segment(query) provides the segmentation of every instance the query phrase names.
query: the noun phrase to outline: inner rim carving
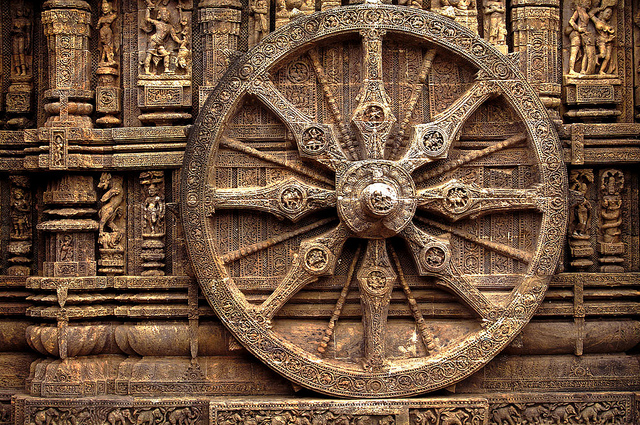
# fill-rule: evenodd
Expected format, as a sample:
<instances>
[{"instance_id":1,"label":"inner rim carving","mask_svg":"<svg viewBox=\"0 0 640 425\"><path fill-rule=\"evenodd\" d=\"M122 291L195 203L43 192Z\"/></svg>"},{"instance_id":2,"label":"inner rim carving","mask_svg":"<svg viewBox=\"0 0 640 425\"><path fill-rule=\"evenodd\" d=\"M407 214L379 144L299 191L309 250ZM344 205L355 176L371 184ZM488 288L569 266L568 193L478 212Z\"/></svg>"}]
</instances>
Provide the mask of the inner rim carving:
<instances>
[{"instance_id":1,"label":"inner rim carving","mask_svg":"<svg viewBox=\"0 0 640 425\"><path fill-rule=\"evenodd\" d=\"M428 12L389 6L358 6L322 13L296 21L282 31L271 35L247 55L233 73L228 74L205 105L187 149L183 181L185 227L198 278L210 303L237 338L253 353L287 378L315 390L339 396L380 397L415 394L447 386L474 372L500 351L530 318L542 298L555 265L566 220L566 174L557 145L557 137L540 102L509 61L459 25ZM436 114L417 122L412 116L419 96L427 96L421 88L437 56L455 52L479 77L468 82L467 90ZM294 148L279 155L222 131L239 106L249 99L271 113L288 131ZM534 177L529 184L496 187L458 179L455 171L475 160L484 160L513 147L530 152ZM464 125L483 104L500 96L522 123L522 132L473 150L460 150L457 146ZM342 110L333 97L340 85L327 79L331 34L351 34L354 46L360 42L361 86L351 110ZM410 85L408 102L399 102L386 91L383 53L398 34L411 38L422 62ZM522 272L500 298L484 290L492 280L466 272L460 248L468 245L515 264ZM242 221L244 211L281 219L286 231L253 238L234 249L215 247L213 232L226 226L228 213ZM539 230L528 248L506 241L487 240L469 231L469 220L500 215L529 217ZM324 119L308 112L277 76L291 71L283 57L305 62L315 75L317 91L313 98L326 99ZM314 339L296 334L300 328L286 319L307 296L305 291L316 291L321 300L329 290L339 292L331 317L313 317L314 323L326 322ZM228 187L208 186L236 155L276 166L280 177L263 179L262 183ZM421 293L437 289L449 294L468 312L461 324L440 324L426 308ZM281 267L266 281L267 291L254 286L246 265L279 252L290 252ZM399 357L397 347L388 345L389 334L406 332L410 327L420 342L415 355ZM337 331L361 336L356 354L341 358ZM359 303L360 331L355 326L349 293L355 293ZM396 295L405 296L406 313L389 312ZM233 101L223 104L216 101L216 93L228 93ZM346 315L348 327L340 330L335 321ZM206 169L197 165L207 151ZM290 46L273 52L277 44ZM270 217L263 225L273 228ZM457 37L441 37L444 31Z\"/></svg>"}]
</instances>

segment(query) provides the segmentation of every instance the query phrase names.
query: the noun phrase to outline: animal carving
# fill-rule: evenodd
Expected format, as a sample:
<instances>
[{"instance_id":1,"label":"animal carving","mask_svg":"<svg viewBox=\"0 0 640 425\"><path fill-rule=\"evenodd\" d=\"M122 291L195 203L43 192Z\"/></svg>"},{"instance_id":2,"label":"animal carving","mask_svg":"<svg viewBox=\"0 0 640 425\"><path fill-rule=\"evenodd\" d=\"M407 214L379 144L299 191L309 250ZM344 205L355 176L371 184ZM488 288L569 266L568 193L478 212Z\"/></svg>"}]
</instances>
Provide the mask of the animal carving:
<instances>
[{"instance_id":1,"label":"animal carving","mask_svg":"<svg viewBox=\"0 0 640 425\"><path fill-rule=\"evenodd\" d=\"M187 408L176 409L169 414L168 420L171 425L191 425L195 423L194 419L197 418L197 414L192 409L187 407Z\"/></svg>"},{"instance_id":2,"label":"animal carving","mask_svg":"<svg viewBox=\"0 0 640 425\"><path fill-rule=\"evenodd\" d=\"M107 421L108 425L128 425L134 422L129 409L115 409L108 413L107 417Z\"/></svg>"},{"instance_id":3,"label":"animal carving","mask_svg":"<svg viewBox=\"0 0 640 425\"><path fill-rule=\"evenodd\" d=\"M519 416L518 412L514 406L508 405L504 405L506 406L499 407L493 410L492 418L493 422L497 425L504 425L505 423L509 425L516 425L519 421Z\"/></svg>"},{"instance_id":4,"label":"animal carving","mask_svg":"<svg viewBox=\"0 0 640 425\"><path fill-rule=\"evenodd\" d=\"M123 233L115 221L122 213L121 205L124 199L124 191L122 185L122 177L112 177L110 173L102 173L98 187L106 191L101 198L102 206L98 213L100 219L99 226L99 241L105 245L113 245L118 244ZM108 238L105 232L105 227L108 227L113 232L115 239ZM104 246L104 248L110 248L113 246Z\"/></svg>"},{"instance_id":5,"label":"animal carving","mask_svg":"<svg viewBox=\"0 0 640 425\"><path fill-rule=\"evenodd\" d=\"M533 405L527 407L523 410L522 415L523 423L533 425L543 424L543 418L547 416L548 411L544 406L540 405Z\"/></svg>"},{"instance_id":6,"label":"animal carving","mask_svg":"<svg viewBox=\"0 0 640 425\"><path fill-rule=\"evenodd\" d=\"M614 425L617 423L616 420L616 416L621 415L622 412L618 408L614 407L609 410L603 411L600 417L601 423L604 425Z\"/></svg>"},{"instance_id":7,"label":"animal carving","mask_svg":"<svg viewBox=\"0 0 640 425\"><path fill-rule=\"evenodd\" d=\"M52 408L47 408L49 409L39 411L35 413L34 417L34 421L35 425L58 425L58 419L60 415L56 409Z\"/></svg>"},{"instance_id":8,"label":"animal carving","mask_svg":"<svg viewBox=\"0 0 640 425\"><path fill-rule=\"evenodd\" d=\"M464 425L469 417L469 415L461 410L456 412L443 412L442 419L441 421L442 425Z\"/></svg>"},{"instance_id":9,"label":"animal carving","mask_svg":"<svg viewBox=\"0 0 640 425\"><path fill-rule=\"evenodd\" d=\"M587 406L581 411L579 415L579 419L583 422L588 425L595 424L598 422L598 414L606 409L601 403L596 403L591 405Z\"/></svg>"},{"instance_id":10,"label":"animal carving","mask_svg":"<svg viewBox=\"0 0 640 425\"><path fill-rule=\"evenodd\" d=\"M557 425L564 424L568 424L571 417L577 417L577 413L575 409L572 405L562 405L552 409L549 416L552 421L552 423Z\"/></svg>"},{"instance_id":11,"label":"animal carving","mask_svg":"<svg viewBox=\"0 0 640 425\"><path fill-rule=\"evenodd\" d=\"M160 409L156 408L157 409L140 411L136 416L136 420L135 425L156 425L161 423L163 419L163 415Z\"/></svg>"}]
</instances>

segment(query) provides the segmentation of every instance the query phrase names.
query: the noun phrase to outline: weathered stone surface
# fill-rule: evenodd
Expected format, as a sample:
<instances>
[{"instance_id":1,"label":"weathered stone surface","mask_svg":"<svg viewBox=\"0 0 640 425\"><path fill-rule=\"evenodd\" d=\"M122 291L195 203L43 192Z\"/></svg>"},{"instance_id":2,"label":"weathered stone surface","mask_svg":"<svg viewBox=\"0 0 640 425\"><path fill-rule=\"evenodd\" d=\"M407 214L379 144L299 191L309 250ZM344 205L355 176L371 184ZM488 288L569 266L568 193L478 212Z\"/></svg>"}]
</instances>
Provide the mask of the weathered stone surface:
<instances>
[{"instance_id":1,"label":"weathered stone surface","mask_svg":"<svg viewBox=\"0 0 640 425\"><path fill-rule=\"evenodd\" d=\"M0 0L0 179L0 425L321 424L337 425L639 424L640 234L638 177L640 120L640 11L636 2L617 0L364 0L63 0L39 2Z\"/></svg>"}]
</instances>

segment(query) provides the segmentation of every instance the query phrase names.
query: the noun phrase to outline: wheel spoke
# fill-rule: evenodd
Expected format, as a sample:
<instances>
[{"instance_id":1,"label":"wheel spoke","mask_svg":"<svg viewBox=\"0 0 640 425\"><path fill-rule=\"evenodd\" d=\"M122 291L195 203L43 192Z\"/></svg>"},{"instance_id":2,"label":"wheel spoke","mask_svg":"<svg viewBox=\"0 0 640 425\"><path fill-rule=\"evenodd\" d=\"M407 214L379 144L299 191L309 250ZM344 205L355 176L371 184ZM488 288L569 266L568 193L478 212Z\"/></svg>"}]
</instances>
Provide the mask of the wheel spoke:
<instances>
[{"instance_id":1,"label":"wheel spoke","mask_svg":"<svg viewBox=\"0 0 640 425\"><path fill-rule=\"evenodd\" d=\"M484 320L494 320L500 309L491 302L476 288L468 277L460 274L451 261L451 252L449 240L432 236L411 223L400 235L405 238L408 243L418 269L418 273L423 276L431 276L436 278L436 284L455 294Z\"/></svg>"},{"instance_id":2,"label":"wheel spoke","mask_svg":"<svg viewBox=\"0 0 640 425\"><path fill-rule=\"evenodd\" d=\"M269 213L279 218L286 218L294 222L311 213L319 210L334 207L336 203L335 191L319 188L305 183L295 178L290 178L270 185L259 187L249 187L225 189L218 189L212 188L214 209L242 209L262 211Z\"/></svg>"},{"instance_id":3,"label":"wheel spoke","mask_svg":"<svg viewBox=\"0 0 640 425\"><path fill-rule=\"evenodd\" d=\"M435 159L446 158L453 142L458 138L460 130L466 122L479 106L498 93L498 86L493 81L479 80L457 100L445 110L435 116L433 121L429 123L416 125L411 138L410 147L401 162L406 169L411 171Z\"/></svg>"},{"instance_id":4,"label":"wheel spoke","mask_svg":"<svg viewBox=\"0 0 640 425\"><path fill-rule=\"evenodd\" d=\"M380 29L368 29L360 31L363 38L363 62L364 78L363 85L359 94L359 102L352 115L352 121L357 129L357 134L362 144L362 158L367 159L383 159L387 140L393 125L397 119L391 111L391 101L384 87L382 65L382 41L385 31Z\"/></svg>"},{"instance_id":5,"label":"wheel spoke","mask_svg":"<svg viewBox=\"0 0 640 425\"><path fill-rule=\"evenodd\" d=\"M405 278L400 261L393 247L390 247L392 255L398 274L399 280L406 297L417 327L428 355L430 351L435 349L436 346L433 340L433 338L428 329L419 307L415 299Z\"/></svg>"},{"instance_id":6,"label":"wheel spoke","mask_svg":"<svg viewBox=\"0 0 640 425\"><path fill-rule=\"evenodd\" d=\"M362 310L362 316L364 331L364 356L362 360L363 368L367 370L376 370L382 368L385 362L385 343L388 313L392 290L397 276L391 265L388 257L385 239L369 239L366 252L363 261L357 274L357 280L359 285Z\"/></svg>"},{"instance_id":7,"label":"wheel spoke","mask_svg":"<svg viewBox=\"0 0 640 425\"><path fill-rule=\"evenodd\" d=\"M316 281L319 277L333 274L337 262L345 242L351 234L343 224L339 224L337 227L316 237L304 240L301 244L291 266L280 284L276 289L259 308L257 312L262 315L265 319L270 320L288 301L294 295L307 284Z\"/></svg>"},{"instance_id":8,"label":"wheel spoke","mask_svg":"<svg viewBox=\"0 0 640 425\"><path fill-rule=\"evenodd\" d=\"M473 161L487 156L491 154L515 145L527 139L526 135L520 134L509 137L509 138L480 150L477 150L466 154L453 161L449 161L434 169L428 171L414 178L415 185L444 174L450 171L458 168Z\"/></svg>"},{"instance_id":9,"label":"wheel spoke","mask_svg":"<svg viewBox=\"0 0 640 425\"><path fill-rule=\"evenodd\" d=\"M468 217L475 218L483 215L511 211L536 210L541 211L544 206L544 194L541 186L537 185L532 188L526 189L500 188L483 188L473 185L466 184L453 180L444 184L430 188L419 190L417 194L418 207L425 211L439 214L453 221Z\"/></svg>"},{"instance_id":10,"label":"wheel spoke","mask_svg":"<svg viewBox=\"0 0 640 425\"><path fill-rule=\"evenodd\" d=\"M417 81L413 84L411 96L407 104L403 120L400 124L398 131L394 137L390 138L388 145L392 146L392 152L390 152L389 157L391 159L395 158L397 152L400 146L404 144L404 140L420 94L422 91L422 87L431 68L436 54L436 49L429 49L424 57L419 71Z\"/></svg>"},{"instance_id":11,"label":"wheel spoke","mask_svg":"<svg viewBox=\"0 0 640 425\"><path fill-rule=\"evenodd\" d=\"M478 237L468 232L423 217L415 216L416 219L428 225L452 234L476 244L477 245L526 264L530 263L532 261L533 257L531 253L501 243L488 240Z\"/></svg>"},{"instance_id":12,"label":"wheel spoke","mask_svg":"<svg viewBox=\"0 0 640 425\"><path fill-rule=\"evenodd\" d=\"M349 130L345 123L345 122L333 92L331 91L328 79L323 66L322 65L320 56L317 49L313 49L308 53L312 61L316 75L328 104L331 113L339 129L339 140L348 153L352 160L358 157L357 152L355 152L355 143Z\"/></svg>"},{"instance_id":13,"label":"wheel spoke","mask_svg":"<svg viewBox=\"0 0 640 425\"><path fill-rule=\"evenodd\" d=\"M346 300L355 270L355 268L359 258L361 250L361 246L359 245L355 253L341 291L328 325L325 330L324 335L317 349L320 354L324 354L333 334L335 324L340 316Z\"/></svg>"},{"instance_id":14,"label":"wheel spoke","mask_svg":"<svg viewBox=\"0 0 640 425\"><path fill-rule=\"evenodd\" d=\"M286 124L294 136L301 156L312 159L326 166L335 171L338 163L346 160L346 156L337 142L331 125L315 122L289 101L277 88L266 75L256 80L248 92L254 95Z\"/></svg>"},{"instance_id":15,"label":"wheel spoke","mask_svg":"<svg viewBox=\"0 0 640 425\"><path fill-rule=\"evenodd\" d=\"M335 218L327 218L316 222L306 226L301 227L292 232L288 232L241 248L241 249L229 252L221 257L222 262L226 264L248 256L256 252L263 250L297 236L304 234L329 223L335 220Z\"/></svg>"},{"instance_id":16,"label":"wheel spoke","mask_svg":"<svg viewBox=\"0 0 640 425\"><path fill-rule=\"evenodd\" d=\"M260 151L245 144L238 141L223 137L220 143L223 147L247 154L256 158L279 165L291 171L311 178L319 182L334 186L334 181L312 170L265 152Z\"/></svg>"}]
</instances>

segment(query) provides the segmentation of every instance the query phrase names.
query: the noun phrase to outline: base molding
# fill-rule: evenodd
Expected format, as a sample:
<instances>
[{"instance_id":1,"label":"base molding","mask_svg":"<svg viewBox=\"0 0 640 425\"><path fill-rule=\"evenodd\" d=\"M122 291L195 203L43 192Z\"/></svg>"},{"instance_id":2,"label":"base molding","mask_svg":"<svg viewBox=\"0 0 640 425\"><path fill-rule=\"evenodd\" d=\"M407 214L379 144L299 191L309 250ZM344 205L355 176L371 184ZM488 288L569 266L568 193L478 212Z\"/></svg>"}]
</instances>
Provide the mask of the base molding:
<instances>
[{"instance_id":1,"label":"base molding","mask_svg":"<svg viewBox=\"0 0 640 425\"><path fill-rule=\"evenodd\" d=\"M430 425L451 424L472 425L561 424L628 425L640 423L640 392L605 392L599 393L505 393L407 399L342 400L314 398L234 397L195 398L186 396L178 398L147 398L111 396L83 398L45 398L17 395L12 398L13 410L10 421L1 423L16 425L134 425L160 425L259 424L282 425L294 424L309 425Z\"/></svg>"}]
</instances>

